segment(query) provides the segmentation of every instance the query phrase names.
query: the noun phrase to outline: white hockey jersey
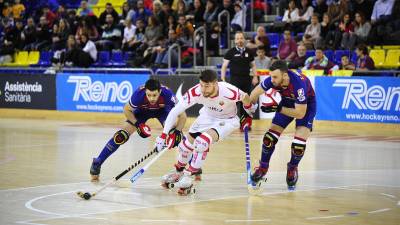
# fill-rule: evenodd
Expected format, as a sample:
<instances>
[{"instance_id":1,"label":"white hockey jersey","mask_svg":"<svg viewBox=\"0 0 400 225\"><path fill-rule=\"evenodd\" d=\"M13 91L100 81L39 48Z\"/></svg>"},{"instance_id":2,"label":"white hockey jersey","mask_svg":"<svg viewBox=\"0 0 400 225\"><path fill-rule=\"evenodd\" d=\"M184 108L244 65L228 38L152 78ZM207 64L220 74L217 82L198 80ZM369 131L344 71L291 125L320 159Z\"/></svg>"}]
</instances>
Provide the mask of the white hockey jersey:
<instances>
[{"instance_id":1,"label":"white hockey jersey","mask_svg":"<svg viewBox=\"0 0 400 225\"><path fill-rule=\"evenodd\" d=\"M199 113L201 114L205 113L210 116L221 119L227 119L237 116L237 111L236 102L240 101L244 98L245 92L234 86L228 83L224 82L218 82L218 95L212 98L203 96L199 84L191 88L184 94L183 99L178 99L179 102L175 106L170 112L165 122L164 129L163 133L168 133L172 128L176 121L177 116L183 112L188 108L196 104L202 104L203 106Z\"/></svg>"}]
</instances>

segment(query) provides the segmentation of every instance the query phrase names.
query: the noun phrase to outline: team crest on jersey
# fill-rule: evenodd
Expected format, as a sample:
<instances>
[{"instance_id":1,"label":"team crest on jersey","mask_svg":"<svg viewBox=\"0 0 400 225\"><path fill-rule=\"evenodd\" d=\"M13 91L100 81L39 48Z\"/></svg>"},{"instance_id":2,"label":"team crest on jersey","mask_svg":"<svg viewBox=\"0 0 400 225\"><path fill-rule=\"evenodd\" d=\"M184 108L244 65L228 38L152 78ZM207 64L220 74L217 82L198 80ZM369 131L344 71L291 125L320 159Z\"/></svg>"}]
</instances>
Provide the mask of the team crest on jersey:
<instances>
[{"instance_id":1,"label":"team crest on jersey","mask_svg":"<svg viewBox=\"0 0 400 225\"><path fill-rule=\"evenodd\" d=\"M304 89L302 88L297 90L298 95L297 99L300 101L304 101L305 99Z\"/></svg>"},{"instance_id":2,"label":"team crest on jersey","mask_svg":"<svg viewBox=\"0 0 400 225\"><path fill-rule=\"evenodd\" d=\"M224 101L220 101L219 104L221 106L225 105L224 104Z\"/></svg>"}]
</instances>

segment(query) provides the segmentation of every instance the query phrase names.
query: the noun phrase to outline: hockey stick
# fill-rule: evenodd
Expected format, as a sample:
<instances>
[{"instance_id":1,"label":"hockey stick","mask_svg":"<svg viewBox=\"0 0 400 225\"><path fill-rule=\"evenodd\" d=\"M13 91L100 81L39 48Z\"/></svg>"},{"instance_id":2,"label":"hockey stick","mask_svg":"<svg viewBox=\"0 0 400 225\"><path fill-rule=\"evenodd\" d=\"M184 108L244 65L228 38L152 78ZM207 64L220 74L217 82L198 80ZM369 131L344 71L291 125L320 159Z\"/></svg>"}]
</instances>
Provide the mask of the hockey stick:
<instances>
[{"instance_id":1,"label":"hockey stick","mask_svg":"<svg viewBox=\"0 0 400 225\"><path fill-rule=\"evenodd\" d=\"M244 137L246 156L246 164L247 178L247 187L250 194L255 195L260 193L260 187L255 186L251 180L251 166L250 155L250 151L248 135L248 125L245 125L244 128Z\"/></svg>"},{"instance_id":2,"label":"hockey stick","mask_svg":"<svg viewBox=\"0 0 400 225\"><path fill-rule=\"evenodd\" d=\"M159 152L158 153L155 157L139 170L131 176L130 181L133 183L140 177L144 174L147 169L156 161L166 152L169 150L165 147Z\"/></svg>"},{"instance_id":3,"label":"hockey stick","mask_svg":"<svg viewBox=\"0 0 400 225\"><path fill-rule=\"evenodd\" d=\"M104 185L96 191L92 193L86 192L84 193L80 191L78 192L77 193L78 196L86 200L88 200L93 197L97 195L102 191L109 186L113 184L127 173L141 164L141 163L152 155L158 152L156 147L153 150L146 155L144 156L135 163L130 166L118 175L106 184Z\"/></svg>"}]
</instances>

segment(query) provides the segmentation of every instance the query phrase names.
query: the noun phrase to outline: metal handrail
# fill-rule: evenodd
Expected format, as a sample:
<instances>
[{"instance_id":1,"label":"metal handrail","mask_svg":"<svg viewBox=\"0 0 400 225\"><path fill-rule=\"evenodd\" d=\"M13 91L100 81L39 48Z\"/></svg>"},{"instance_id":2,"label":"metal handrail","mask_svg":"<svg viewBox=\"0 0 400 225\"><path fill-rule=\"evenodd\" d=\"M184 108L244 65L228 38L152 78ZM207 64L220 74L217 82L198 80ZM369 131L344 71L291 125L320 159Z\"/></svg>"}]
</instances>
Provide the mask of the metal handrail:
<instances>
[{"instance_id":1,"label":"metal handrail","mask_svg":"<svg viewBox=\"0 0 400 225\"><path fill-rule=\"evenodd\" d=\"M200 26L194 31L193 38L193 46L195 50L193 57L193 67L195 68L197 66L196 57L197 53L196 40L197 33L200 33L198 32L203 31L203 62L205 66L206 64L206 54L207 56L206 48L207 40L206 42L207 37L206 34L206 30L204 26Z\"/></svg>"},{"instance_id":2,"label":"metal handrail","mask_svg":"<svg viewBox=\"0 0 400 225\"><path fill-rule=\"evenodd\" d=\"M181 68L181 46L178 44L176 43L172 45L168 48L168 53L167 51L168 57L168 68L171 68L171 64L172 64L171 60L172 60L171 52L174 48L178 48L178 68Z\"/></svg>"},{"instance_id":3,"label":"metal handrail","mask_svg":"<svg viewBox=\"0 0 400 225\"><path fill-rule=\"evenodd\" d=\"M227 30L226 28L227 34L227 39L228 49L232 48L231 47L230 34L231 23L230 25L230 15L229 11L225 10L222 10L218 15L218 24L222 25L221 24L222 16L225 14L227 14ZM221 47L221 35L219 35L218 38L218 45L220 49Z\"/></svg>"}]
</instances>

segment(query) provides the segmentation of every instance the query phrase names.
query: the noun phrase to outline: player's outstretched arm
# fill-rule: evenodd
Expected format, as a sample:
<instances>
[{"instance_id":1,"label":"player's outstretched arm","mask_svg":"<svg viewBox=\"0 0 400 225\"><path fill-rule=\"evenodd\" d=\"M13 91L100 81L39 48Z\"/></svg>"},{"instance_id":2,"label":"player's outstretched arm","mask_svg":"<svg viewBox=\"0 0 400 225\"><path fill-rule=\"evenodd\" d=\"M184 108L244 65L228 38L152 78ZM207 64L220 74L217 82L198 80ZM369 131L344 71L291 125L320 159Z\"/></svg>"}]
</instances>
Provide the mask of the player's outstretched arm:
<instances>
[{"instance_id":1,"label":"player's outstretched arm","mask_svg":"<svg viewBox=\"0 0 400 225\"><path fill-rule=\"evenodd\" d=\"M180 130L178 131L182 131L182 130L184 127L186 122L187 116L185 112L181 113L178 117L178 120L176 124L175 129Z\"/></svg>"},{"instance_id":2,"label":"player's outstretched arm","mask_svg":"<svg viewBox=\"0 0 400 225\"><path fill-rule=\"evenodd\" d=\"M263 88L262 89L261 85L257 85L259 86L256 86L253 90L250 95L250 101L255 104L256 102L257 104L258 100L259 96L263 94L265 92Z\"/></svg>"},{"instance_id":3,"label":"player's outstretched arm","mask_svg":"<svg viewBox=\"0 0 400 225\"><path fill-rule=\"evenodd\" d=\"M127 119L128 120L133 123L137 122L136 121L136 119L133 113L133 109L134 110L130 104L128 103L130 102L126 103L123 110L124 114Z\"/></svg>"}]
</instances>

